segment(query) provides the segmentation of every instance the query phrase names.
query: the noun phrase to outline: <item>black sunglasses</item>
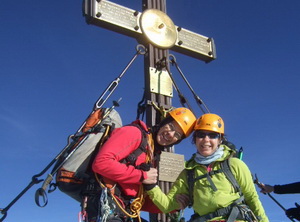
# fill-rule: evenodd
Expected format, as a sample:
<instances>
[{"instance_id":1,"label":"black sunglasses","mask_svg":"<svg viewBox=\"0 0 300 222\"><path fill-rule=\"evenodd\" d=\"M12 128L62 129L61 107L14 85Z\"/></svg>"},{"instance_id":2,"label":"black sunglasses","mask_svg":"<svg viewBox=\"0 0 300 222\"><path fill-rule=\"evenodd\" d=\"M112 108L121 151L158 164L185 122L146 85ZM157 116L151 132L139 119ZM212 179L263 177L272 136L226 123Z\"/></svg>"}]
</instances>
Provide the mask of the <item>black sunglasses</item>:
<instances>
[{"instance_id":1,"label":"black sunglasses","mask_svg":"<svg viewBox=\"0 0 300 222\"><path fill-rule=\"evenodd\" d=\"M210 133L200 131L196 131L195 134L196 137L199 138L205 138L207 136L211 139L215 139L220 138L220 134L218 133L212 132L208 132Z\"/></svg>"}]
</instances>

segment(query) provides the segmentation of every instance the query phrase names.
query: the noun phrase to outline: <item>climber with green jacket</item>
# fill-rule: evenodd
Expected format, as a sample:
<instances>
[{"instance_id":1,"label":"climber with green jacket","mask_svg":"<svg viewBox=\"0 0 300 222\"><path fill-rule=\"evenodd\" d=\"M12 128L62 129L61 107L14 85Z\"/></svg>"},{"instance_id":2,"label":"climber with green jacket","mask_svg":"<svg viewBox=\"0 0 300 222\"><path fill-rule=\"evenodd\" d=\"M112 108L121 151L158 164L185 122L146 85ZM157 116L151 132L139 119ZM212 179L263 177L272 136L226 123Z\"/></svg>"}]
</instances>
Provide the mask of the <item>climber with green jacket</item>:
<instances>
[{"instance_id":1,"label":"climber with green jacket","mask_svg":"<svg viewBox=\"0 0 300 222\"><path fill-rule=\"evenodd\" d=\"M171 188L168 194L164 194L159 187L154 185L145 187L149 196L162 212L167 213L177 209L183 209L189 204L192 206L195 213L189 222L222 221L232 222L237 221L256 221L267 222L269 221L266 215L263 207L255 188L250 171L246 164L242 160L232 157L235 155L235 151L223 144L225 139L224 134L224 123L221 117L215 114L208 113L203 115L197 119L194 129L192 140L198 150L185 165L185 168L178 177Z\"/></svg>"}]
</instances>

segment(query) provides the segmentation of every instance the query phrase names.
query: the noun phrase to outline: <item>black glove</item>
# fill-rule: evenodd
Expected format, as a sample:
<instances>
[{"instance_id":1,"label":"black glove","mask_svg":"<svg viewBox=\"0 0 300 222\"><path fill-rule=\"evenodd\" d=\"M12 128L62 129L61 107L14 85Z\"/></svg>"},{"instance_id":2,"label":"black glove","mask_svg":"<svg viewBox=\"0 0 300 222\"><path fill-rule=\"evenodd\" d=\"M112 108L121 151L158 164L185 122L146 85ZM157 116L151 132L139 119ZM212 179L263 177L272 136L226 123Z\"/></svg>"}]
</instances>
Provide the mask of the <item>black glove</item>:
<instances>
[{"instance_id":1,"label":"black glove","mask_svg":"<svg viewBox=\"0 0 300 222\"><path fill-rule=\"evenodd\" d=\"M158 184L143 184L144 188L146 191L150 190L156 186Z\"/></svg>"},{"instance_id":2,"label":"black glove","mask_svg":"<svg viewBox=\"0 0 300 222\"><path fill-rule=\"evenodd\" d=\"M143 163L141 164L137 166L136 165L136 169L139 169L145 171L149 171L151 167L151 164L149 163Z\"/></svg>"},{"instance_id":3,"label":"black glove","mask_svg":"<svg viewBox=\"0 0 300 222\"><path fill-rule=\"evenodd\" d=\"M290 218L294 219L294 218L298 220L299 222L300 220L300 209L298 208L289 208L291 209L287 209L286 212L287 217Z\"/></svg>"}]
</instances>

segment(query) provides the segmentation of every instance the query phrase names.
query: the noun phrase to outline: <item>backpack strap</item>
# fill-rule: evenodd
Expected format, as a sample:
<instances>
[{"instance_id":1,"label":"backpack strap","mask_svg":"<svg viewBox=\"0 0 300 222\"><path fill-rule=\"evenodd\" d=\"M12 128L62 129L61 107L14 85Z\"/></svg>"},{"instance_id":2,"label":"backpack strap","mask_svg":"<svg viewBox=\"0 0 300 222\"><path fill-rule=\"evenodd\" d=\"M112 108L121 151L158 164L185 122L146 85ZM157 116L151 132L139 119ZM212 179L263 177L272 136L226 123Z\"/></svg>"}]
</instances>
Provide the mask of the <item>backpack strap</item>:
<instances>
[{"instance_id":1,"label":"backpack strap","mask_svg":"<svg viewBox=\"0 0 300 222\"><path fill-rule=\"evenodd\" d=\"M195 184L194 177L194 169L189 169L191 170L186 169L187 177L188 186L189 194L189 202L188 207L191 208L193 204L194 200L194 194L193 196L194 186L194 182Z\"/></svg>"},{"instance_id":2,"label":"backpack strap","mask_svg":"<svg viewBox=\"0 0 300 222\"><path fill-rule=\"evenodd\" d=\"M223 172L222 168L217 170L211 171L203 175L199 176L195 178L194 173L194 169L187 170L186 168L187 174L187 178L189 190L189 200L190 198L189 205L187 206L192 207L193 203L193 197L194 183L198 180L202 180L200 179L206 178L210 184L214 192L218 190L214 183L213 182L211 178L215 174Z\"/></svg>"},{"instance_id":3,"label":"backpack strap","mask_svg":"<svg viewBox=\"0 0 300 222\"><path fill-rule=\"evenodd\" d=\"M235 192L239 192L240 196L244 196L243 195L242 193L239 185L231 170L230 165L230 159L232 158L229 158L221 162L221 168L226 177L230 182L233 185Z\"/></svg>"},{"instance_id":4,"label":"backpack strap","mask_svg":"<svg viewBox=\"0 0 300 222\"><path fill-rule=\"evenodd\" d=\"M142 140L138 148L133 152L125 158L119 162L126 163L127 163L136 167L135 163L138 157L139 156L143 153L146 153L147 151L147 147L148 143L147 136L148 132L144 129L138 124L133 123L128 125L129 126L134 126L141 130L142 136Z\"/></svg>"}]
</instances>

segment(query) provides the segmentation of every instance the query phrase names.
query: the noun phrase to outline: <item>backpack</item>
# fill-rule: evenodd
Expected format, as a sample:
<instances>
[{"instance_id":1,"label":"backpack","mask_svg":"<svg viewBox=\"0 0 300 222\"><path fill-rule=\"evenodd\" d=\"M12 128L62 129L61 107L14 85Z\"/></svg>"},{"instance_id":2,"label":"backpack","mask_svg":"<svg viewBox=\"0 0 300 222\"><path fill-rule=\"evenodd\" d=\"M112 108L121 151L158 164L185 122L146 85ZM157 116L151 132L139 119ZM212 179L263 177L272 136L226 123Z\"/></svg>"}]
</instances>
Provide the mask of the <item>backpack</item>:
<instances>
[{"instance_id":1,"label":"backpack","mask_svg":"<svg viewBox=\"0 0 300 222\"><path fill-rule=\"evenodd\" d=\"M104 109L92 114L87 120L81 131L85 134L84 138L77 142L73 148L64 156L61 159L57 164L61 164L62 160L65 160L65 156L71 154L71 155L61 166L56 175L56 185L59 189L61 191L81 203L83 195L89 193L99 192L99 188L95 179L94 173L92 172L91 165L95 157L103 145L109 137L112 131L116 128L122 127L122 121L117 111L113 109L113 110ZM138 156L147 150L147 133L138 123L132 123L125 126L134 126L141 130L142 134L142 140L138 148L121 162L135 166L135 162Z\"/></svg>"},{"instance_id":2,"label":"backpack","mask_svg":"<svg viewBox=\"0 0 300 222\"><path fill-rule=\"evenodd\" d=\"M81 192L86 181L90 176L89 172L90 170L90 165L99 150L114 129L122 126L122 121L120 116L116 110L112 109L113 110L102 108L97 110L89 116L86 122L75 137L80 137L73 139L77 141L57 162L55 166L60 166L56 175L56 186L63 192L77 201L81 202Z\"/></svg>"}]
</instances>

